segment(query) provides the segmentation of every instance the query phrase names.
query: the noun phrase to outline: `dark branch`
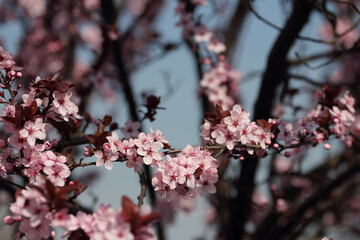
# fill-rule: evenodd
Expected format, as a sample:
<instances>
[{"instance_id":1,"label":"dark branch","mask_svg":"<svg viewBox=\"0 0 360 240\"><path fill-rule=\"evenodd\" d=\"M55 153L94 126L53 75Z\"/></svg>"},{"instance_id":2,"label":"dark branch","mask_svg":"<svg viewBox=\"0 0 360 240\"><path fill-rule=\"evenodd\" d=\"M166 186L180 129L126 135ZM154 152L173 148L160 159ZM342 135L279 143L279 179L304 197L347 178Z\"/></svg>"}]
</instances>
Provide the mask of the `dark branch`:
<instances>
[{"instance_id":1,"label":"dark branch","mask_svg":"<svg viewBox=\"0 0 360 240\"><path fill-rule=\"evenodd\" d=\"M272 49L268 58L267 65L263 78L260 90L254 112L254 119L268 119L271 115L271 110L274 104L277 87L284 81L288 68L286 60L287 55L291 47L295 42L300 32L307 22L313 7L311 2L304 0L293 0L293 10L284 27L280 33ZM237 195L232 204L233 209L231 219L231 224L227 239L243 239L245 232L244 228L249 216L251 209L251 197L253 192L255 175L258 163L258 159L247 159L242 163L240 176L237 183Z\"/></svg>"},{"instance_id":2,"label":"dark branch","mask_svg":"<svg viewBox=\"0 0 360 240\"><path fill-rule=\"evenodd\" d=\"M247 15L248 17L249 9L249 0L241 0L238 4L231 19L229 26L226 31L225 34L225 38L224 42L226 47L227 47L227 50L225 54L228 58L228 59L232 59L235 52L234 48L236 45L240 35L239 33L240 33L244 25Z\"/></svg>"}]
</instances>

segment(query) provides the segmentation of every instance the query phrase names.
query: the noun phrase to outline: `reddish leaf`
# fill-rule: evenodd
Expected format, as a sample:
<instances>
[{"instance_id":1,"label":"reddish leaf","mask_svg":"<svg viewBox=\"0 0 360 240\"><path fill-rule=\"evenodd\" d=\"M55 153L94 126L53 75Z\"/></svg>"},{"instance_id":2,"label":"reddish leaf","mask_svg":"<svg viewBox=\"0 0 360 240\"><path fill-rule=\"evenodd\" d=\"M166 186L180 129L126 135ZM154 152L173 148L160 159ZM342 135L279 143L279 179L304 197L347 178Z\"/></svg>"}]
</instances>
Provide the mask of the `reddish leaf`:
<instances>
[{"instance_id":1,"label":"reddish leaf","mask_svg":"<svg viewBox=\"0 0 360 240\"><path fill-rule=\"evenodd\" d=\"M152 222L160 219L161 217L161 215L157 213L150 213L150 214L143 216L140 217L139 224L144 225L146 225Z\"/></svg>"},{"instance_id":2,"label":"reddish leaf","mask_svg":"<svg viewBox=\"0 0 360 240\"><path fill-rule=\"evenodd\" d=\"M122 214L124 218L124 220L131 223L132 222L135 220L136 220L137 211L137 207L128 197L124 196L122 198L122 210L123 210Z\"/></svg>"},{"instance_id":3,"label":"reddish leaf","mask_svg":"<svg viewBox=\"0 0 360 240\"><path fill-rule=\"evenodd\" d=\"M257 123L260 127L265 128L270 128L274 125L270 123L269 122L264 120L265 119L263 119L256 120Z\"/></svg>"},{"instance_id":4,"label":"reddish leaf","mask_svg":"<svg viewBox=\"0 0 360 240\"><path fill-rule=\"evenodd\" d=\"M51 81L57 81L59 80L64 76L66 69L64 66L63 68L56 72L52 78L51 77ZM49 76L45 76L45 79L49 79L50 81L49 77L50 78Z\"/></svg>"}]
</instances>

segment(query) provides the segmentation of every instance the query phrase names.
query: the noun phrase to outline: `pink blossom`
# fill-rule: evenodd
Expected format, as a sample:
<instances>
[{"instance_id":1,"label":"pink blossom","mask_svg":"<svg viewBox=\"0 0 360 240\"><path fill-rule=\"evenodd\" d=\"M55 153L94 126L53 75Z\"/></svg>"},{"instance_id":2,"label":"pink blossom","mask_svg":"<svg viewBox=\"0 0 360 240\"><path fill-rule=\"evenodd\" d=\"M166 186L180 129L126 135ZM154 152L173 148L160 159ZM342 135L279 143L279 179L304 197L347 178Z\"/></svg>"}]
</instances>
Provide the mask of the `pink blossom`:
<instances>
[{"instance_id":1,"label":"pink blossom","mask_svg":"<svg viewBox=\"0 0 360 240\"><path fill-rule=\"evenodd\" d=\"M235 146L240 136L238 131L234 133L229 131L228 129L221 125L217 125L215 129L211 134L211 136L217 143L225 146L230 150L234 149Z\"/></svg>"},{"instance_id":2,"label":"pink blossom","mask_svg":"<svg viewBox=\"0 0 360 240\"><path fill-rule=\"evenodd\" d=\"M45 14L46 8L46 4L45 0L18 0L20 6L21 6L27 11L30 16L34 18L39 17Z\"/></svg>"},{"instance_id":3,"label":"pink blossom","mask_svg":"<svg viewBox=\"0 0 360 240\"><path fill-rule=\"evenodd\" d=\"M53 96L54 100L53 100L51 109L55 111L56 113L60 114L65 121L68 121L69 117L74 116L72 117L78 118L82 118L77 114L78 112L78 108L70 99L72 95L72 93L68 91L64 93L63 93L59 91L55 91L52 96Z\"/></svg>"},{"instance_id":4,"label":"pink blossom","mask_svg":"<svg viewBox=\"0 0 360 240\"><path fill-rule=\"evenodd\" d=\"M203 195L208 192L213 193L216 191L215 184L218 178L217 167L215 160L208 151L199 148L195 148L188 146L176 157L167 156L167 160L161 163L152 180L152 183L156 190L160 195L165 196L168 201L173 201L179 194L184 197L193 197L198 194ZM195 175L199 172L199 176Z\"/></svg>"},{"instance_id":5,"label":"pink blossom","mask_svg":"<svg viewBox=\"0 0 360 240\"><path fill-rule=\"evenodd\" d=\"M230 112L231 115L228 117L224 118L224 122L227 126L228 129L232 132L241 131L244 127L244 125L246 125L250 123L249 115L250 115L247 111L243 111L240 105L234 105L232 109Z\"/></svg>"},{"instance_id":6,"label":"pink blossom","mask_svg":"<svg viewBox=\"0 0 360 240\"><path fill-rule=\"evenodd\" d=\"M69 177L71 173L67 165L61 163L55 162L53 165L49 166L45 166L43 170L45 174L49 175L48 176L47 179L48 179L56 186L57 186L61 187L65 185L65 179Z\"/></svg>"},{"instance_id":7,"label":"pink blossom","mask_svg":"<svg viewBox=\"0 0 360 240\"><path fill-rule=\"evenodd\" d=\"M115 133L117 132L112 132L111 136L106 137L110 145L111 150L113 153L117 153L119 150L120 145L121 147L121 140L119 139L117 134Z\"/></svg>"},{"instance_id":8,"label":"pink blossom","mask_svg":"<svg viewBox=\"0 0 360 240\"><path fill-rule=\"evenodd\" d=\"M102 38L102 34L100 28L96 25L92 24L85 27L81 30L81 37L89 46L91 48L97 51L100 51L102 46L103 39Z\"/></svg>"},{"instance_id":9,"label":"pink blossom","mask_svg":"<svg viewBox=\"0 0 360 240\"><path fill-rule=\"evenodd\" d=\"M19 131L15 131L15 135L9 138L8 137L8 142L13 145L14 145L15 150L19 150L23 148L31 148L31 147L28 142L26 138L21 137Z\"/></svg>"},{"instance_id":10,"label":"pink blossom","mask_svg":"<svg viewBox=\"0 0 360 240\"><path fill-rule=\"evenodd\" d=\"M339 98L339 102L343 104L351 113L355 113L355 109L354 108L355 104L355 100L349 93L349 91L346 91L343 97Z\"/></svg>"},{"instance_id":11,"label":"pink blossom","mask_svg":"<svg viewBox=\"0 0 360 240\"><path fill-rule=\"evenodd\" d=\"M162 140L162 136L161 132L158 132L158 136L153 132L147 135L145 133L141 133L139 134L137 139L134 140L134 142L138 148L137 149L137 153L141 156L143 156L143 160L145 164L149 165L156 166L158 161L162 160L162 159L164 155L162 152L159 152L160 149L164 147L163 143L155 140L156 137L161 140Z\"/></svg>"},{"instance_id":12,"label":"pink blossom","mask_svg":"<svg viewBox=\"0 0 360 240\"><path fill-rule=\"evenodd\" d=\"M32 147L34 147L36 139L40 139L42 140L46 138L46 131L48 130L48 126L50 126L46 123L43 123L43 119L42 118L38 118L34 121L36 122L31 121L27 121L25 124L23 129L19 131L20 137L27 139L28 144Z\"/></svg>"},{"instance_id":13,"label":"pink blossom","mask_svg":"<svg viewBox=\"0 0 360 240\"><path fill-rule=\"evenodd\" d=\"M226 51L226 46L221 42L217 39L213 39L211 42L206 45L207 50L210 51L215 52L213 53L219 54Z\"/></svg>"},{"instance_id":14,"label":"pink blossom","mask_svg":"<svg viewBox=\"0 0 360 240\"><path fill-rule=\"evenodd\" d=\"M214 34L210 31L206 29L202 28L201 28L197 30L197 32L194 37L194 40L199 43L203 42L207 42L210 41L213 35Z\"/></svg>"},{"instance_id":15,"label":"pink blossom","mask_svg":"<svg viewBox=\"0 0 360 240\"><path fill-rule=\"evenodd\" d=\"M98 167L102 166L104 163L106 169L110 170L114 167L113 166L112 162L118 159L118 156L115 154L108 154L103 152L99 150L98 150L94 152L94 156L97 158L96 165Z\"/></svg>"},{"instance_id":16,"label":"pink blossom","mask_svg":"<svg viewBox=\"0 0 360 240\"><path fill-rule=\"evenodd\" d=\"M201 130L202 130L200 135L202 138L204 142L204 144L208 143L213 144L213 140L211 138L212 126L210 122L206 120L205 119L205 123L201 126Z\"/></svg>"},{"instance_id":17,"label":"pink blossom","mask_svg":"<svg viewBox=\"0 0 360 240\"><path fill-rule=\"evenodd\" d=\"M296 137L296 132L294 131L294 127L292 123L288 122L283 122L277 126L280 132L277 137L278 140L282 140L284 141L286 145L291 145L294 139L295 141Z\"/></svg>"},{"instance_id":18,"label":"pink blossom","mask_svg":"<svg viewBox=\"0 0 360 240\"><path fill-rule=\"evenodd\" d=\"M140 127L141 125L138 121L132 122L129 118L125 124L125 127L120 128L126 139L127 138L131 138L137 137L140 132L138 130Z\"/></svg>"},{"instance_id":19,"label":"pink blossom","mask_svg":"<svg viewBox=\"0 0 360 240\"><path fill-rule=\"evenodd\" d=\"M150 128L150 132L149 136L150 134L155 140L165 144L168 144L169 143L165 138L160 130L155 130L155 132L151 129L153 128Z\"/></svg>"},{"instance_id":20,"label":"pink blossom","mask_svg":"<svg viewBox=\"0 0 360 240\"><path fill-rule=\"evenodd\" d=\"M33 91L31 91L27 94L23 94L22 97L24 104L22 105L29 106L31 105L33 101L35 101L38 107L42 104L42 100L38 98L35 98L35 92Z\"/></svg>"}]
</instances>

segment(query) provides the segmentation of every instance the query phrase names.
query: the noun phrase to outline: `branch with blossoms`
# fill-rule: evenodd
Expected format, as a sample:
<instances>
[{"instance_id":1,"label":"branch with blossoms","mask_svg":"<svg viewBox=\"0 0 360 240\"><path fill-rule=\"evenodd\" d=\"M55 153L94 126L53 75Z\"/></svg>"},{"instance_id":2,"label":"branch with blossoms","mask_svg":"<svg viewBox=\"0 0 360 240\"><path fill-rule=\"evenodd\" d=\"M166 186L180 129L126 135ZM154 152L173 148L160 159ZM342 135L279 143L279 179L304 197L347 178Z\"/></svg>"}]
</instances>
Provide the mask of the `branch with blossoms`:
<instances>
[{"instance_id":1,"label":"branch with blossoms","mask_svg":"<svg viewBox=\"0 0 360 240\"><path fill-rule=\"evenodd\" d=\"M207 5L207 1L198 1L180 0L175 11L180 16L180 20L176 25L182 28L183 37L190 50L195 58L200 86L199 91L202 97L203 110L208 111L209 109L208 102L214 106L219 104L228 109L237 102L237 86L241 79L241 75L238 71L234 70L221 53L226 52L226 46L201 22L201 18L197 18L195 12L198 6Z\"/></svg>"},{"instance_id":2,"label":"branch with blossoms","mask_svg":"<svg viewBox=\"0 0 360 240\"><path fill-rule=\"evenodd\" d=\"M297 237L311 221L325 216L327 211L341 211L346 213L358 208L356 201L339 206L348 196L345 192L357 184L347 185L347 181L358 173L357 159L341 156L336 160L331 159L308 174L301 171L305 150L320 145L328 151L336 139L345 142L347 154L355 153L359 145L360 128L355 99L357 88L341 89L341 83L322 85L304 75L288 73L289 68L301 63L313 69L307 62L319 58L333 57L320 66L349 57L335 78L356 82L358 75L357 57L359 38L355 22L348 19L359 10L352 2L339 1L293 0L293 10L283 28L275 26L279 31L279 36L271 52L254 114L254 121L250 120L250 114L238 104L237 84L242 78L221 54L232 55L235 39L220 36L221 31L228 36L239 31L243 17L251 9L258 19L273 26L272 22L255 11L247 0L239 1L238 7L246 13L234 12L230 27L216 33L208 28L201 11L208 1L202 0L179 0L176 15L181 18L178 24L183 31L183 38L195 59L205 115L201 129L202 145L175 149L165 138L160 130L142 130L141 123L148 120L153 122L160 106L160 97L149 96L140 110L136 97L132 73L155 56L163 56L175 47L171 44L162 44L154 23L166 1L121 1L119 9L112 0L52 1L39 1L35 4L20 0L7 9L5 0L0 5L1 21L14 12L21 17L27 33L21 43L16 63L11 54L0 48L0 95L2 134L0 141L0 167L1 187L14 197L10 216L3 218L6 224L19 223L17 238L36 239L60 237L52 231L60 227L68 239L154 239L153 224L161 218L158 234L159 239L165 239L161 229L173 215L175 210L190 211L184 200L206 195L216 210L212 220L218 224L218 238L234 239L249 238L293 239ZM81 171L103 166L109 171L124 164L139 175L140 192L136 204L124 197L118 211L102 204L95 212L82 207L77 200L87 186L72 179L74 169ZM315 93L316 107L294 122L268 117L277 96L277 88L283 83L280 101L301 91L289 87L291 78L297 78L322 88ZM113 87L122 86L128 106L129 114L134 122L128 120L124 126L119 126L109 114L97 120L85 112L94 85L105 98L114 97ZM331 49L325 53L312 55L292 61L287 58L297 39L329 43ZM315 37L301 37L300 33L308 20L312 9L316 9L327 21L321 33L322 40ZM82 46L95 56L93 66L84 66L75 61L76 53ZM259 162L269 162L260 158L272 157L266 181L254 181ZM343 192L332 203L319 206L339 188ZM257 192L265 183L271 197L270 201ZM60 71L54 76L34 77L44 72L55 73L64 63L68 69ZM143 204L149 196L154 210ZM235 162L239 168L229 168ZM222 42L231 42L226 47ZM160 211L162 216L151 211ZM24 66L24 72L17 65ZM18 184L17 175L22 182ZM77 81L79 85L69 83Z\"/></svg>"},{"instance_id":3,"label":"branch with blossoms","mask_svg":"<svg viewBox=\"0 0 360 240\"><path fill-rule=\"evenodd\" d=\"M294 124L273 119L254 122L249 121L249 114L236 104L231 110L224 110L218 105L216 114L208 113L200 135L208 145L204 147L193 147L189 145L181 150L174 150L159 130L150 130L149 134L137 131L138 125L133 129L131 124L121 130L126 134L124 139L119 138L113 127L112 118L107 115L100 121L95 123L98 127L94 135L85 135L86 140L92 145L85 145L84 157L96 157L96 162L83 162L83 158L77 163L71 155L64 155L52 151L58 142L46 140L47 134L51 127L56 131L65 133L72 129L80 129L81 116L77 113L78 109L71 99L71 91L72 85L62 81L61 73L51 77L47 76L43 79L37 77L30 85L30 91L22 95L22 104L18 105L13 97L2 102L6 105L1 114L1 120L6 131L11 135L1 148L7 155L2 154L1 175L4 178L13 173L20 174L28 180L29 186L21 191L10 209L14 215L6 217L4 221L8 224L20 222L19 235L25 235L28 239L51 236L50 227L64 227L69 237L77 235L91 236L104 233L89 230L87 226L70 227L58 218L79 222L85 217L102 218L100 212L84 216L73 201L87 186L68 180L73 169L92 165L103 166L110 171L113 167L113 162L126 162L126 166L139 173L142 188L139 197L139 207L145 198L144 176L140 167L145 165L157 168L152 184L157 192L169 201L173 201L179 197L190 198L216 192L215 184L218 180L218 162L212 155L214 150L215 157L224 151L232 158L251 161L251 156L265 157L267 150L276 149L280 151L310 142L314 145L328 140L332 135L344 140L351 146L353 139L350 133L351 125L355 120L354 100L347 91L342 95L343 89L332 90L327 86L315 95L320 104L306 116ZM159 102L148 99L146 117L152 120ZM1 79L5 89L12 91L9 77ZM131 226L131 233L137 235L141 226ZM5 68L5 76L15 76L10 68ZM108 207L99 207L102 212L111 211ZM328 142L323 146L329 150ZM34 204L24 205L25 201ZM74 143L80 144L85 142L79 141ZM46 221L38 221L44 217ZM162 160L166 154L166 161ZM88 116L87 121L92 118Z\"/></svg>"}]
</instances>

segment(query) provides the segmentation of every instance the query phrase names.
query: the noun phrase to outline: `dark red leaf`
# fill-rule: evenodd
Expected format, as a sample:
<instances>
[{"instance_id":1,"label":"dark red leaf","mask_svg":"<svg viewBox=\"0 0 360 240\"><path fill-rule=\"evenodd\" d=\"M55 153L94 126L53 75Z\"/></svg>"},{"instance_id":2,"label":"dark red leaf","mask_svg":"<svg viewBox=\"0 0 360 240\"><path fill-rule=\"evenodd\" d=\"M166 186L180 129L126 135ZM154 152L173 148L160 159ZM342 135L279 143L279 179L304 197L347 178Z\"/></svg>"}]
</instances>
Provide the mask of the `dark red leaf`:
<instances>
[{"instance_id":1,"label":"dark red leaf","mask_svg":"<svg viewBox=\"0 0 360 240\"><path fill-rule=\"evenodd\" d=\"M139 220L139 224L144 225L146 225L152 222L160 219L161 217L161 215L157 213L151 213L145 216L141 216Z\"/></svg>"},{"instance_id":2,"label":"dark red leaf","mask_svg":"<svg viewBox=\"0 0 360 240\"><path fill-rule=\"evenodd\" d=\"M125 221L129 222L133 222L136 218L137 211L137 207L128 197L124 196L122 198L122 214L124 218Z\"/></svg>"}]
</instances>

